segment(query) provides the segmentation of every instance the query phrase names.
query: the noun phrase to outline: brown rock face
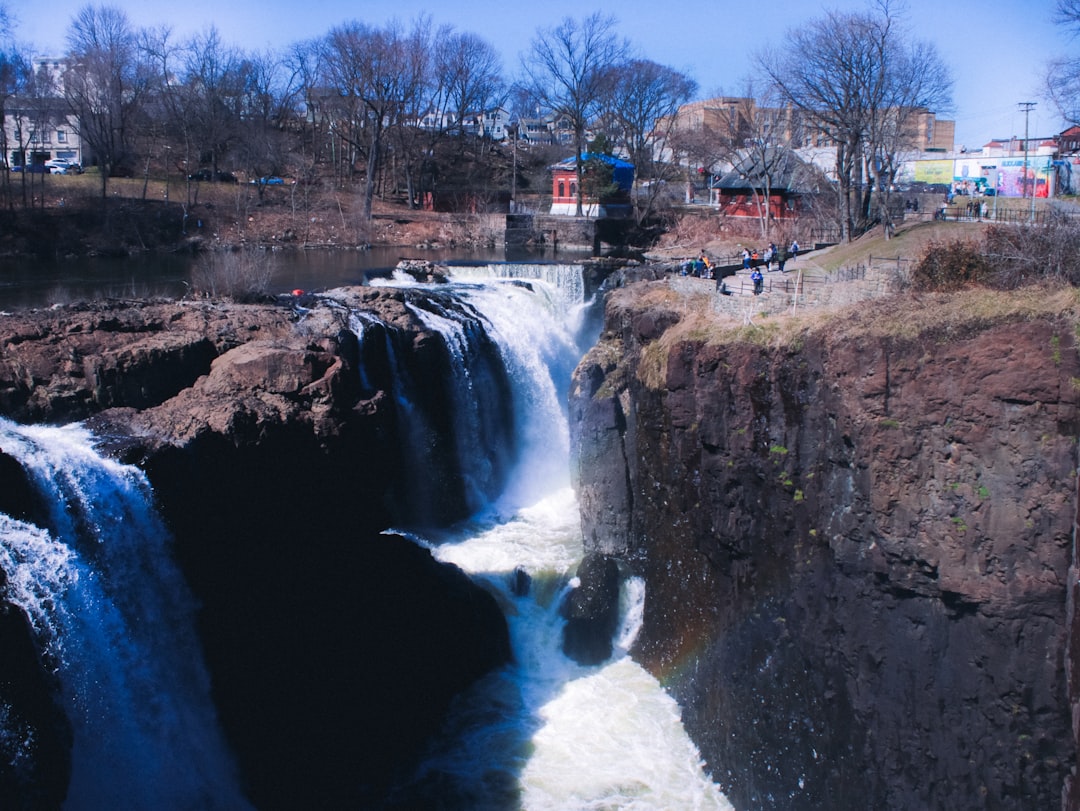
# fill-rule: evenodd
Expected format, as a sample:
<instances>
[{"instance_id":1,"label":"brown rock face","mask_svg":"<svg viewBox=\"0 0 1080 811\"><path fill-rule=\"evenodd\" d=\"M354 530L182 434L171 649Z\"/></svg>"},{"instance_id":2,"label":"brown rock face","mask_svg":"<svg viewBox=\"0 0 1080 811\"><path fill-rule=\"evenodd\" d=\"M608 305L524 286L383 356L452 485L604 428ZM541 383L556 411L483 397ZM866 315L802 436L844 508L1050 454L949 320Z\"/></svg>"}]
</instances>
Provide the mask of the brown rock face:
<instances>
[{"instance_id":1,"label":"brown rock face","mask_svg":"<svg viewBox=\"0 0 1080 811\"><path fill-rule=\"evenodd\" d=\"M254 805L262 809L373 807L396 769L408 767L456 694L510 655L505 622L493 599L460 572L403 539L379 534L392 523L460 517L466 508L453 464L454 437L433 432L424 442L430 453L421 481L410 470L393 402L391 369L395 366L430 384L415 405L438 415L448 412L438 382L451 378L445 344L423 329L405 305L406 293L364 289L294 306L193 303L82 307L0 316L0 414L22 422L88 420L114 454L145 469L175 541L176 558L199 604L198 631L210 671L218 713ZM27 488L19 467L0 452L0 483L8 483L0 507L30 521L45 511L15 490ZM10 644L0 654L7 665L0 677L6 700L6 672L32 672L31 655ZM376 340L360 342L349 324L354 307L379 323ZM34 774L60 775L69 769L56 745ZM49 721L38 695L24 688L24 714ZM20 640L14 619L1 628L0 640ZM437 493L439 497L410 498L418 486ZM54 723L53 739L63 744L63 726ZM415 504L435 504L422 515ZM15 615L0 601L0 614Z\"/></svg>"},{"instance_id":2,"label":"brown rock face","mask_svg":"<svg viewBox=\"0 0 1080 811\"><path fill-rule=\"evenodd\" d=\"M672 337L683 312L642 304L644 284L610 299L605 336L579 368L571 404L586 550L621 556L646 582L646 622L634 653L681 702L685 725L736 808L839 809L1059 808L1076 755L1066 662L1071 660L1068 587L1073 559L1080 366L1071 315L974 317L934 329L880 330L809 329L785 345L752 343L749 329L718 342Z\"/></svg>"}]
</instances>

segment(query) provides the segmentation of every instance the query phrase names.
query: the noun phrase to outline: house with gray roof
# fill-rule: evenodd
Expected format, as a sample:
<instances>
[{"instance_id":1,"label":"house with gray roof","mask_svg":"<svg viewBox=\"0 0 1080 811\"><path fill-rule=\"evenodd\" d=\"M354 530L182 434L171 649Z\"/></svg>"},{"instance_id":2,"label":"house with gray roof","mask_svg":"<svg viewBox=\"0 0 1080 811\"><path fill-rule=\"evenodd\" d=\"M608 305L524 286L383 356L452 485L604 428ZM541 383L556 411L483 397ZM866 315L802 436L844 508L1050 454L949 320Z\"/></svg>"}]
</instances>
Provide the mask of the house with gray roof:
<instances>
[{"instance_id":1,"label":"house with gray roof","mask_svg":"<svg viewBox=\"0 0 1080 811\"><path fill-rule=\"evenodd\" d=\"M828 182L821 170L788 149L766 148L751 151L735 163L731 170L713 180L710 186L710 204L722 210L726 215L759 218L766 205L771 219L792 219L798 216L803 196L816 194L828 188Z\"/></svg>"}]
</instances>

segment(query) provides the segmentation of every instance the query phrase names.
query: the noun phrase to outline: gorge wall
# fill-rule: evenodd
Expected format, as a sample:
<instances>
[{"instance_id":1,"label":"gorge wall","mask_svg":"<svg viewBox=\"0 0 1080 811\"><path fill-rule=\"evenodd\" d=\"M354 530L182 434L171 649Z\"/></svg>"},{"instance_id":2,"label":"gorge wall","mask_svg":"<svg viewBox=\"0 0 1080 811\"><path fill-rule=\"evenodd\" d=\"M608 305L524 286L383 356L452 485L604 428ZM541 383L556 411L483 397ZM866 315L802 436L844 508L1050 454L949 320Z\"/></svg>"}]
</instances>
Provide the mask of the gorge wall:
<instances>
[{"instance_id":1,"label":"gorge wall","mask_svg":"<svg viewBox=\"0 0 1080 811\"><path fill-rule=\"evenodd\" d=\"M1080 387L1075 294L1059 294L1052 303L1033 296L978 293L866 304L827 319L722 327L659 284L632 285L609 296L604 335L578 368L571 400L574 455L588 554L618 558L646 581L645 621L633 654L660 679L682 706L684 724L737 809L1015 809L1079 807L1071 781L1076 766L1073 586Z\"/></svg>"},{"instance_id":2,"label":"gorge wall","mask_svg":"<svg viewBox=\"0 0 1080 811\"><path fill-rule=\"evenodd\" d=\"M440 382L451 378L447 347L410 312L408 299L428 294L363 289L328 300L290 300L280 305L226 305L207 302L80 306L0 316L0 414L22 423L88 420L111 454L144 468L174 539L176 559L200 607L197 620L220 721L237 758L246 794L258 809L372 807L397 770L409 768L456 694L510 656L506 623L493 598L462 574L401 537L380 534L388 525L452 520L468 513L453 435L441 422L453 413ZM0 698L40 740L33 763L0 763L0 807L57 808L65 797L72 732L54 702L55 684L35 653L25 617L4 596L0 571ZM414 468L401 450L409 444L395 408L394 376L403 374L430 384L408 394L417 415L430 415L429 433L413 439L427 450L422 471ZM32 523L46 520L19 466L0 449L0 511ZM370 340L359 342L352 313L368 312ZM477 341L477 364L493 349Z\"/></svg>"}]
</instances>

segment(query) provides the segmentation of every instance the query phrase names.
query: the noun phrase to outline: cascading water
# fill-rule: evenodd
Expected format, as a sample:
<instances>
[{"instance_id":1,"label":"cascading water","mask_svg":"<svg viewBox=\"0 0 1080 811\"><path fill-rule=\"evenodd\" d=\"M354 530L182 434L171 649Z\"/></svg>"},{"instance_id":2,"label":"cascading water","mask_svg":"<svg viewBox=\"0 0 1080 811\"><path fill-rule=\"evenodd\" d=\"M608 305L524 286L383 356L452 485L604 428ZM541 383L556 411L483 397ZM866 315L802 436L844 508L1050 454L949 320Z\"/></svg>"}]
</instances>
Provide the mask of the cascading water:
<instances>
[{"instance_id":1,"label":"cascading water","mask_svg":"<svg viewBox=\"0 0 1080 811\"><path fill-rule=\"evenodd\" d=\"M475 308L498 343L513 384L519 458L507 489L468 522L444 532L410 536L444 561L458 565L493 592L505 608L515 661L481 681L458 703L443 735L435 742L421 769L396 791L392 806L439 802L439 807L458 809L502 809L519 807L533 811L568 811L572 809L731 809L729 803L703 771L699 755L681 727L678 707L653 678L626 655L640 621L644 596L642 582L631 578L623 588L623 625L616 641L617 655L600 667L577 666L562 653L561 601L573 584L571 576L583 553L576 501L569 484L566 397L570 375L582 352L572 341L582 309L579 267L558 269L559 279L545 279L540 271L525 274L529 284L508 282L452 284L453 292ZM420 317L455 347L464 339L459 325L450 318ZM469 269L469 279L501 274ZM530 584L527 593L520 587L526 575Z\"/></svg>"},{"instance_id":2,"label":"cascading water","mask_svg":"<svg viewBox=\"0 0 1080 811\"><path fill-rule=\"evenodd\" d=\"M470 270L471 279L406 300L414 315L443 340L458 372L453 382L407 379L388 326L357 310L349 323L362 342L378 343L386 368L360 370L363 390L386 390L397 404L400 440L416 458L410 498L433 498L422 467L445 461L430 456L433 430L451 430L465 500L475 512L471 521L415 539L489 588L506 610L515 661L483 679L461 699L419 771L399 784L389 802L394 808L433 807L460 809L726 809L731 807L703 771L698 754L681 727L677 705L627 654L641 617L643 584L633 579L624 586L624 621L612 660L601 666L583 667L563 656L560 605L583 553L576 501L569 484L566 395L572 370L582 355L578 337L585 304L579 268L517 268L518 279L501 278L509 270ZM0 515L0 568L9 575L1 596L26 612L49 667L54 668L74 736L68 809L141 808L248 808L233 774L232 759L220 733L193 625L191 599L171 559L170 540L154 512L149 486L139 470L102 459L84 427L22 427L0 420L0 449L20 464L52 512L46 519ZM0 706L0 753L16 761L27 738L4 726L4 707ZM429 411L424 386L449 386L447 424Z\"/></svg>"},{"instance_id":3,"label":"cascading water","mask_svg":"<svg viewBox=\"0 0 1080 811\"><path fill-rule=\"evenodd\" d=\"M22 427L0 419L0 448L20 463L50 511L45 528L0 513L0 568L9 575L3 596L26 612L47 662L55 669L74 736L67 809L140 808L247 809L233 773L231 757L220 735L193 626L191 600L171 558L168 536L154 511L149 486L139 470L103 459L95 451L90 433L81 427Z\"/></svg>"}]
</instances>

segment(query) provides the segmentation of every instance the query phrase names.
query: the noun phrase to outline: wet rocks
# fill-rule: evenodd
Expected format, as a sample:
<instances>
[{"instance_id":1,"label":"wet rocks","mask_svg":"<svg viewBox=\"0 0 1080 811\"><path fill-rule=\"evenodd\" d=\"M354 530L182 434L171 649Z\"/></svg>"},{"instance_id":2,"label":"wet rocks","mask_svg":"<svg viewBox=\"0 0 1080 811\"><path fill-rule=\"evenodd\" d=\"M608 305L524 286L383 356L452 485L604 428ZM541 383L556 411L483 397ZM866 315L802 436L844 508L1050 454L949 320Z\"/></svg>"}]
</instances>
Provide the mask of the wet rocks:
<instances>
[{"instance_id":1,"label":"wet rocks","mask_svg":"<svg viewBox=\"0 0 1080 811\"><path fill-rule=\"evenodd\" d=\"M563 636L563 650L567 656L584 665L597 665L611 657L613 650L613 639L619 619L619 598L620 574L617 561L609 556L590 554L585 557L579 565L576 575L579 584L567 595L560 612L566 620Z\"/></svg>"},{"instance_id":2,"label":"wet rocks","mask_svg":"<svg viewBox=\"0 0 1080 811\"><path fill-rule=\"evenodd\" d=\"M417 486L409 471L390 386L391 361L417 368L417 380L448 379L450 356L406 306L411 293L360 289L293 302L247 305L199 302L99 304L0 316L0 414L21 422L87 420L110 453L145 469L172 534L177 561L199 605L198 631L214 686L215 704L257 808L372 807L395 770L408 768L458 692L510 656L506 624L494 600L462 574L404 539L380 534L392 522L408 522L408 489ZM7 671L30 672L36 661L11 606L0 603L0 691ZM0 455L0 504L14 515L39 516L25 492L25 477ZM357 340L349 314L359 307L382 330L369 347ZM464 513L459 490L443 487L439 508L450 516ZM40 761L33 774L63 775L65 751ZM42 731L51 723L33 700L18 710L39 717ZM436 395L428 394L433 412L442 405ZM391 343L401 357L385 357Z\"/></svg>"},{"instance_id":3,"label":"wet rocks","mask_svg":"<svg viewBox=\"0 0 1080 811\"><path fill-rule=\"evenodd\" d=\"M402 259L397 263L396 270L407 274L419 283L444 283L448 281L445 269L430 260L414 259Z\"/></svg>"}]
</instances>

